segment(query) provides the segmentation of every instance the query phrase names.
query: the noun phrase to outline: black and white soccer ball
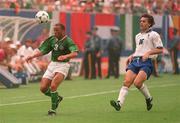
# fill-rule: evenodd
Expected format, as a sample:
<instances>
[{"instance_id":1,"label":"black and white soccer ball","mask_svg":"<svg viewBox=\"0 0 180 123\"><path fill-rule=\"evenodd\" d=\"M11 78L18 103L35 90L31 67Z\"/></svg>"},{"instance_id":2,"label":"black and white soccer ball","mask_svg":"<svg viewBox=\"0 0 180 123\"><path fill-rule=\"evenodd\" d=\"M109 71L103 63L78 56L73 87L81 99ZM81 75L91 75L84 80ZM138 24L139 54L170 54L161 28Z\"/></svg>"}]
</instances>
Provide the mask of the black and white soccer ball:
<instances>
[{"instance_id":1,"label":"black and white soccer ball","mask_svg":"<svg viewBox=\"0 0 180 123\"><path fill-rule=\"evenodd\" d=\"M38 11L35 16L35 20L36 19L38 23L48 23L49 21L49 14L45 11Z\"/></svg>"}]
</instances>

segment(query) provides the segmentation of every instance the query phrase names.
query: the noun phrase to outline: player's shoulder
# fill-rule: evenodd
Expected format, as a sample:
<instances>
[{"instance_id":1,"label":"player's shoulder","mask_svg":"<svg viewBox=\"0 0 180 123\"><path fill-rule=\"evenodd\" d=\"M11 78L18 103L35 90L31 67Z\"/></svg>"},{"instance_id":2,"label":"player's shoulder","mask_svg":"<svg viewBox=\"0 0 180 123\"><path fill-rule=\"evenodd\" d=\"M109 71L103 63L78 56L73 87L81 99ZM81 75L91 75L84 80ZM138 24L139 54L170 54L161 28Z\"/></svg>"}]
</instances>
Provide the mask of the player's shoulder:
<instances>
[{"instance_id":1,"label":"player's shoulder","mask_svg":"<svg viewBox=\"0 0 180 123\"><path fill-rule=\"evenodd\" d=\"M57 38L53 35L49 37L45 40L53 40Z\"/></svg>"},{"instance_id":2,"label":"player's shoulder","mask_svg":"<svg viewBox=\"0 0 180 123\"><path fill-rule=\"evenodd\" d=\"M66 40L72 41L72 39L68 36L67 35Z\"/></svg>"},{"instance_id":3,"label":"player's shoulder","mask_svg":"<svg viewBox=\"0 0 180 123\"><path fill-rule=\"evenodd\" d=\"M152 34L151 35L155 36L159 36L159 35L156 31L152 31L148 33Z\"/></svg>"},{"instance_id":4,"label":"player's shoulder","mask_svg":"<svg viewBox=\"0 0 180 123\"><path fill-rule=\"evenodd\" d=\"M69 37L67 35L66 39L67 43L70 43L74 41Z\"/></svg>"},{"instance_id":5,"label":"player's shoulder","mask_svg":"<svg viewBox=\"0 0 180 123\"><path fill-rule=\"evenodd\" d=\"M46 39L45 40L43 43L48 44L52 43L52 41L53 43L55 39L56 41L56 37L53 35L51 36Z\"/></svg>"},{"instance_id":6,"label":"player's shoulder","mask_svg":"<svg viewBox=\"0 0 180 123\"><path fill-rule=\"evenodd\" d=\"M142 36L142 35L139 31L138 35L137 33L135 37L137 38Z\"/></svg>"},{"instance_id":7,"label":"player's shoulder","mask_svg":"<svg viewBox=\"0 0 180 123\"><path fill-rule=\"evenodd\" d=\"M149 31L149 36L151 39L155 39L160 38L160 35L155 31L151 31L150 33Z\"/></svg>"}]
</instances>

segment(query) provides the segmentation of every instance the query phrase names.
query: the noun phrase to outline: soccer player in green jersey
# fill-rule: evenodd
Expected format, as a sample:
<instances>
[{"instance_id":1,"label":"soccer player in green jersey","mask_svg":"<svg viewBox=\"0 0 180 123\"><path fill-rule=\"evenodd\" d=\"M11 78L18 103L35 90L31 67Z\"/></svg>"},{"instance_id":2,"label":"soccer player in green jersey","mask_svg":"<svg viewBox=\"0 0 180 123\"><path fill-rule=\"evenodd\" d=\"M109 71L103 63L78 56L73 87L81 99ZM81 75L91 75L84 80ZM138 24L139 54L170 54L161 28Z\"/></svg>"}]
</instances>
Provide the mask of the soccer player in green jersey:
<instances>
[{"instance_id":1,"label":"soccer player in green jersey","mask_svg":"<svg viewBox=\"0 0 180 123\"><path fill-rule=\"evenodd\" d=\"M43 42L37 50L29 56L26 59L27 62L33 59L33 58L41 56L49 53L50 51L51 53L51 61L46 71L43 76L40 85L40 91L51 98L51 104L52 102L51 108L48 112L48 115L56 115L56 110L58 106L58 104L62 101L63 97L59 96L57 90L57 89L60 84L66 77L68 73L68 71L70 67L69 60L72 58L76 57L78 53L78 49L76 45L74 43L71 38L68 37L65 33L65 27L63 24L57 23L59 24L55 24L54 29L54 35L51 36Z\"/></svg>"}]
</instances>

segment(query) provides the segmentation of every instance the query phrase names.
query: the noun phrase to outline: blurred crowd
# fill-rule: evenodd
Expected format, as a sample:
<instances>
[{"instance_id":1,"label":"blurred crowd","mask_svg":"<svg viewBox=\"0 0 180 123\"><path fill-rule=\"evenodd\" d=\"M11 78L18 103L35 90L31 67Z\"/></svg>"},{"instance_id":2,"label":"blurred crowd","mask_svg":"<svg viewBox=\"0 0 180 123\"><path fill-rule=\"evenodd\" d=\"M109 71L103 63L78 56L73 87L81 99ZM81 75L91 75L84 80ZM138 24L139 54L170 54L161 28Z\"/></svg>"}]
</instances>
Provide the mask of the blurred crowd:
<instances>
[{"instance_id":1,"label":"blurred crowd","mask_svg":"<svg viewBox=\"0 0 180 123\"><path fill-rule=\"evenodd\" d=\"M17 12L21 9L33 9L40 10L38 9L45 10L51 12L54 10L59 10L69 12L89 12L108 13L122 14L126 13L139 14L143 13L158 14L165 14L180 15L180 0L0 0L0 8L14 8Z\"/></svg>"},{"instance_id":2,"label":"blurred crowd","mask_svg":"<svg viewBox=\"0 0 180 123\"><path fill-rule=\"evenodd\" d=\"M30 56L39 45L40 42L37 40L38 41L33 41L29 39L25 40L23 43L19 41L14 41L8 37L7 37L2 41L0 41L0 67L6 69L18 78L20 78L24 77L31 81L38 79L38 75L42 75L46 69L49 62L50 57L46 56L38 58L35 59L30 62L25 62L25 59L29 54ZM26 80L24 84L26 84L27 81ZM38 37L41 39L42 39L42 37Z\"/></svg>"}]
</instances>

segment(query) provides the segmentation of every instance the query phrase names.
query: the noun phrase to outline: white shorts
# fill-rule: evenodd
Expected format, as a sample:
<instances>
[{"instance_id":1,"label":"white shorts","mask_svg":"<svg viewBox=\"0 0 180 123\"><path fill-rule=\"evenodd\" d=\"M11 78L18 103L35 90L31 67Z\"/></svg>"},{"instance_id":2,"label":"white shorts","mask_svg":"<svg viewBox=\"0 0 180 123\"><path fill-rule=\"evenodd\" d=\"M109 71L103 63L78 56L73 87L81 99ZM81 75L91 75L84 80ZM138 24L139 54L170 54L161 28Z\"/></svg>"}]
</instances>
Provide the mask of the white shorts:
<instances>
[{"instance_id":1,"label":"white shorts","mask_svg":"<svg viewBox=\"0 0 180 123\"><path fill-rule=\"evenodd\" d=\"M64 80L66 78L70 67L70 64L69 63L59 62L51 62L48 66L48 67L46 71L43 76L43 78L47 78L51 80L52 80L55 75L55 73L60 73L64 75Z\"/></svg>"}]
</instances>

